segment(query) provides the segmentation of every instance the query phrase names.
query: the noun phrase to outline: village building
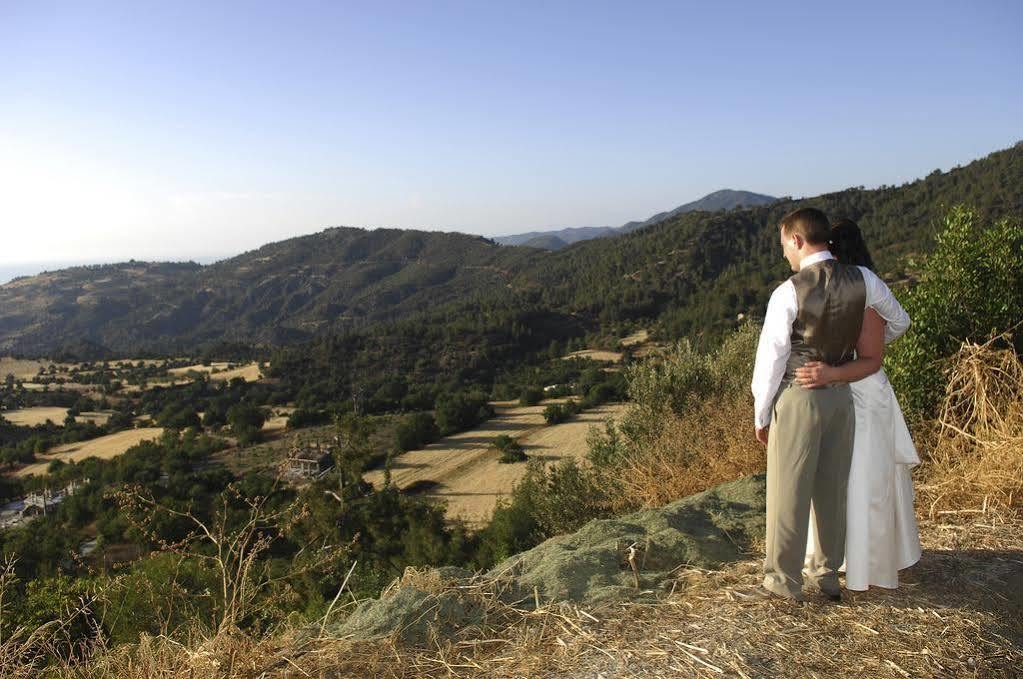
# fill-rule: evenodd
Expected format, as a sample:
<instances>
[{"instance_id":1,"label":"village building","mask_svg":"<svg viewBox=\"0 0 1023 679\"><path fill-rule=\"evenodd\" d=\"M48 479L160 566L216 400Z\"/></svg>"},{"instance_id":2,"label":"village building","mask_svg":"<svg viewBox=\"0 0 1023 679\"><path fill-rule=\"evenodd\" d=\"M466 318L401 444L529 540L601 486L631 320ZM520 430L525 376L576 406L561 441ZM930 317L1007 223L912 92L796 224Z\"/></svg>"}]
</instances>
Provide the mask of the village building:
<instances>
[{"instance_id":1,"label":"village building","mask_svg":"<svg viewBox=\"0 0 1023 679\"><path fill-rule=\"evenodd\" d=\"M283 463L283 477L290 479L307 479L319 477L332 466L335 445L331 443L324 444L319 442L301 442L292 446L287 457Z\"/></svg>"}]
</instances>

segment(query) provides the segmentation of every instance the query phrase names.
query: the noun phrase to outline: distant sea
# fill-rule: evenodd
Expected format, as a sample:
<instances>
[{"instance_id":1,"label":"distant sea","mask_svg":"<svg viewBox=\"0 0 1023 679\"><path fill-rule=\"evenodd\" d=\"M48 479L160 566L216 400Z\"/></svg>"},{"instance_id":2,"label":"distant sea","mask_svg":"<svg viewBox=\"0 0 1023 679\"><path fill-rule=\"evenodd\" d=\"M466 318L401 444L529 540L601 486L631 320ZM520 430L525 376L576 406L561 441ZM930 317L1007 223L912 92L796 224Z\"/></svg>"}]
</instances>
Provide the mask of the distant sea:
<instances>
[{"instance_id":1,"label":"distant sea","mask_svg":"<svg viewBox=\"0 0 1023 679\"><path fill-rule=\"evenodd\" d=\"M101 261L60 261L25 263L8 263L0 262L0 286L20 276L33 276L46 271L55 271L61 269L89 264L102 264L129 261L130 256L122 259ZM171 257L161 261L193 261L204 265L225 259L234 255L221 255L217 256L185 257ZM145 261L140 258L136 257L139 261Z\"/></svg>"}]
</instances>

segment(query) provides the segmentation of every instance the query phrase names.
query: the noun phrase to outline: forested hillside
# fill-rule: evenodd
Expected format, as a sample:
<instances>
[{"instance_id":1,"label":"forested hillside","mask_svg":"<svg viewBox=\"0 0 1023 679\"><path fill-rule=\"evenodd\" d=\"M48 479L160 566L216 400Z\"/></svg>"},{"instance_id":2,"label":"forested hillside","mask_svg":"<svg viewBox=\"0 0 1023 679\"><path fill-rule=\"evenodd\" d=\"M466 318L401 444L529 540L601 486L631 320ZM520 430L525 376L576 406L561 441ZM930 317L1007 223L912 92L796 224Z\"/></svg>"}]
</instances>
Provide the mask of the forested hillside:
<instances>
[{"instance_id":1,"label":"forested hillside","mask_svg":"<svg viewBox=\"0 0 1023 679\"><path fill-rule=\"evenodd\" d=\"M70 345L92 350L174 352L225 341L252 343L267 348L355 332L366 341L405 332L391 323L414 321L413 340L458 334L461 326L472 326L475 351L487 353L491 335L518 345L526 335L534 347L615 322L656 322L670 335L730 326L739 313L759 313L772 284L787 275L775 237L777 218L795 207L814 204L831 215L860 221L883 273L897 276L912 268L912 256L931 248L936 219L949 205L967 202L987 217L1019 213L1023 207L1023 148L1018 145L962 167L902 185L869 190L857 188L801 200L783 199L766 206L722 212L689 212L615 238L581 242L553 253L500 245L479 236L386 229L338 228L273 244L210 266L136 263L71 269L17 280L0 287L0 350L35 354L52 353ZM572 322L551 324L551 316Z\"/></svg>"}]
</instances>

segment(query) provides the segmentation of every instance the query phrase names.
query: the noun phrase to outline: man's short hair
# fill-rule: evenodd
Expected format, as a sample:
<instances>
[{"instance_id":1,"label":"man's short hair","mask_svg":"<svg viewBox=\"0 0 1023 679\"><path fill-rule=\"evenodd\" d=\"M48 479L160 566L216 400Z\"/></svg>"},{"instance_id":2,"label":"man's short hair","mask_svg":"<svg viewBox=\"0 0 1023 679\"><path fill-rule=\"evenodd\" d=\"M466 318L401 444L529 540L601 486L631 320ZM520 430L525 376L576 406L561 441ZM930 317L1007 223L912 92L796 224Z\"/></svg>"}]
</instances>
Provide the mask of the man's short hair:
<instances>
[{"instance_id":1,"label":"man's short hair","mask_svg":"<svg viewBox=\"0 0 1023 679\"><path fill-rule=\"evenodd\" d=\"M800 235L807 243L815 245L828 244L831 230L829 222L826 216L821 210L814 208L801 208L788 213L780 220L780 227L785 236Z\"/></svg>"}]
</instances>

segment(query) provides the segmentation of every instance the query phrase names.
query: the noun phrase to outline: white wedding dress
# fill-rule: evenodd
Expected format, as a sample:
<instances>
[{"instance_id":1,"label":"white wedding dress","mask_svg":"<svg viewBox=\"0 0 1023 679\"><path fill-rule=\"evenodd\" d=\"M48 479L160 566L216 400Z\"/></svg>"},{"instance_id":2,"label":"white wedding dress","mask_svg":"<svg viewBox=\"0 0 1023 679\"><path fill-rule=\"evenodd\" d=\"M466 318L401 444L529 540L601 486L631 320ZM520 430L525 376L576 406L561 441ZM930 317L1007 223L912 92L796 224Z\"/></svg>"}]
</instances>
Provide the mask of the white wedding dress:
<instances>
[{"instance_id":1,"label":"white wedding dress","mask_svg":"<svg viewBox=\"0 0 1023 679\"><path fill-rule=\"evenodd\" d=\"M920 559L921 549L914 511L911 469L920 461L894 392L883 369L850 385L855 406L855 430L854 447L847 492L847 529L844 570L846 574L846 589L865 590L870 586L898 588L898 570L909 567ZM814 551L815 519L811 510L807 550L808 555Z\"/></svg>"}]
</instances>

